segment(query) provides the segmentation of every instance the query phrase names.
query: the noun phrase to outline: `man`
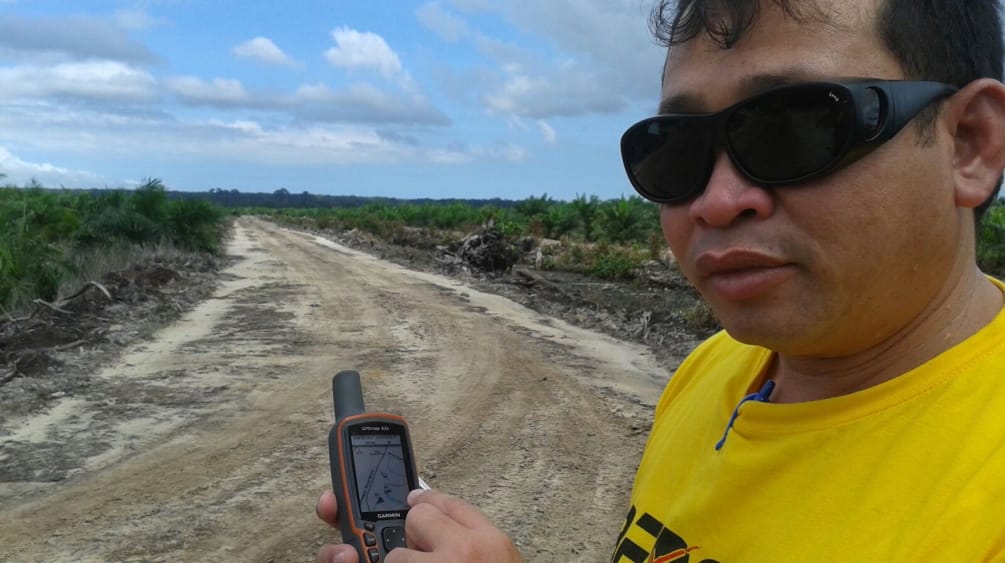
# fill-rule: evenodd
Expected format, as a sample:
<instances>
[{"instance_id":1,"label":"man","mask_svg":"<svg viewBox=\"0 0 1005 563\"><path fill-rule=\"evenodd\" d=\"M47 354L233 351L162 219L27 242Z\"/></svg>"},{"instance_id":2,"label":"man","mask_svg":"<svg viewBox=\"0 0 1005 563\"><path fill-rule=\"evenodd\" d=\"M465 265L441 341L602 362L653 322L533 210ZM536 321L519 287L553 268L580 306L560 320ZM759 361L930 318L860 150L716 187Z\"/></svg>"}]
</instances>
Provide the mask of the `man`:
<instances>
[{"instance_id":1,"label":"man","mask_svg":"<svg viewBox=\"0 0 1005 563\"><path fill-rule=\"evenodd\" d=\"M1005 286L979 272L975 264L975 213L995 196L1005 163L1005 86L1001 85L1002 33L997 3L990 0L680 0L678 7L663 2L654 13L659 36L671 45L665 65L660 115L630 128L621 142L628 175L641 195L660 203L663 232L683 271L713 308L726 330L699 347L682 365L663 392L632 494L632 504L613 556L613 562L1005 561ZM437 492L415 493L408 521L409 549L392 552L387 563L521 560L510 542L469 504ZM324 520L335 519L330 497L324 496L318 510ZM318 560L332 561L339 548L326 546Z\"/></svg>"}]
</instances>

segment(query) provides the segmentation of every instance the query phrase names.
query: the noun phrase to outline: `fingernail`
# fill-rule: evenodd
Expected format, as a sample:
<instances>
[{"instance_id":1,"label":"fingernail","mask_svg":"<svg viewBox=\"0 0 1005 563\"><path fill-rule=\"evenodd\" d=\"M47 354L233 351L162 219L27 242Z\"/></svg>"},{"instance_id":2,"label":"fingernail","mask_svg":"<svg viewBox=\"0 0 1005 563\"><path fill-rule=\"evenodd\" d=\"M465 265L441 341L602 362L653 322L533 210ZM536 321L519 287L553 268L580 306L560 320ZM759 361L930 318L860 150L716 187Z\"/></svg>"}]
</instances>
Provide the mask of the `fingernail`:
<instances>
[{"instance_id":1,"label":"fingernail","mask_svg":"<svg viewBox=\"0 0 1005 563\"><path fill-rule=\"evenodd\" d=\"M417 497L424 492L422 489L417 489L410 491L410 492L407 498L407 501L410 506L413 505Z\"/></svg>"},{"instance_id":2,"label":"fingernail","mask_svg":"<svg viewBox=\"0 0 1005 563\"><path fill-rule=\"evenodd\" d=\"M346 563L347 559L345 554L341 552L340 552L336 554L334 559L334 563Z\"/></svg>"}]
</instances>

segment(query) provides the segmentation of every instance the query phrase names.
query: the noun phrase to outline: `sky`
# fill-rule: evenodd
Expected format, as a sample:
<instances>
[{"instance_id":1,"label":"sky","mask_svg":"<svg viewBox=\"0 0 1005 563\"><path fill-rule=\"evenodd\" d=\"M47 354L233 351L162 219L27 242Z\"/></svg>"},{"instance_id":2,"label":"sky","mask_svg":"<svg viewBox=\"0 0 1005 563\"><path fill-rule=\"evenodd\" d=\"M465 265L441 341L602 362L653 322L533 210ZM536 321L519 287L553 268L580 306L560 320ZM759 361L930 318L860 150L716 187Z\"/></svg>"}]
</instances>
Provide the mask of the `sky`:
<instances>
[{"instance_id":1,"label":"sky","mask_svg":"<svg viewBox=\"0 0 1005 563\"><path fill-rule=\"evenodd\" d=\"M652 0L292 0L286 1L190 0L0 0L0 171L6 184L24 185L34 179L46 187L91 188L130 188L148 178L158 178L171 190L237 189L243 192L271 192L281 188L297 193L418 198L524 198L543 195L564 201L583 195L609 199L633 194L619 157L619 137L629 125L655 112L664 50L651 39L646 21Z\"/></svg>"}]
</instances>

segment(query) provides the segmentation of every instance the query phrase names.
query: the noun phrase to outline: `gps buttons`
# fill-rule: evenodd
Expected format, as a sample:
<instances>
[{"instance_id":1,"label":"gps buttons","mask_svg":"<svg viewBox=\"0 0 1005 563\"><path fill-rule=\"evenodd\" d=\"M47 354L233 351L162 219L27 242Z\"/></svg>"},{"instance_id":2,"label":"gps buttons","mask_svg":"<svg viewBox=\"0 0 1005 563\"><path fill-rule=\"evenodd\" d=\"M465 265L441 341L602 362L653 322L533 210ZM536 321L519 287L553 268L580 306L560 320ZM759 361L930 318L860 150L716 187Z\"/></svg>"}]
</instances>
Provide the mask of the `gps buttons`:
<instances>
[{"instance_id":1,"label":"gps buttons","mask_svg":"<svg viewBox=\"0 0 1005 563\"><path fill-rule=\"evenodd\" d=\"M405 535L404 528L400 526L393 526L382 529L382 535L385 551L389 552L396 547L407 547L405 541Z\"/></svg>"}]
</instances>

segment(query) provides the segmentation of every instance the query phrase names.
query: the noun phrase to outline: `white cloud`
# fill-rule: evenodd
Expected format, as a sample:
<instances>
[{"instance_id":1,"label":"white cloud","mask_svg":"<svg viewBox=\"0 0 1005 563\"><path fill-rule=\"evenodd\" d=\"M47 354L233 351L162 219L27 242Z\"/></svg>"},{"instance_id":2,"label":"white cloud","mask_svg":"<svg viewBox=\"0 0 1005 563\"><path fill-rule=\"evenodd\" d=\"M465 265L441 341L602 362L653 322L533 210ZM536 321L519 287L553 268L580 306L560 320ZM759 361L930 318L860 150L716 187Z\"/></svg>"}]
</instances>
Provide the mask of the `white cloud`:
<instances>
[{"instance_id":1,"label":"white cloud","mask_svg":"<svg viewBox=\"0 0 1005 563\"><path fill-rule=\"evenodd\" d=\"M322 83L300 86L292 97L288 98L288 105L294 113L308 120L331 122L404 123L434 125L449 125L449 119L420 95L404 93L390 94L368 83L355 83L341 89L335 90Z\"/></svg>"},{"instance_id":2,"label":"white cloud","mask_svg":"<svg viewBox=\"0 0 1005 563\"><path fill-rule=\"evenodd\" d=\"M274 65L285 66L297 66L297 62L280 49L271 39L259 36L235 46L232 51L237 57L247 58Z\"/></svg>"},{"instance_id":3,"label":"white cloud","mask_svg":"<svg viewBox=\"0 0 1005 563\"><path fill-rule=\"evenodd\" d=\"M506 115L513 114L524 117L541 119L559 116L575 116L591 113L614 113L627 104L623 90L611 86L615 78L595 68L566 60L532 64L521 61L501 64L501 81L486 90L482 97L482 101L490 112Z\"/></svg>"},{"instance_id":4,"label":"white cloud","mask_svg":"<svg viewBox=\"0 0 1005 563\"><path fill-rule=\"evenodd\" d=\"M239 80L219 77L207 79L196 76L179 76L156 79L148 73L117 62L98 61L82 63L65 63L49 66L25 65L0 69L0 113L24 112L31 103L62 107L61 113L73 113L88 107L100 111L90 114L90 121L100 114L103 124L118 118L132 119L138 117L160 119L170 117L155 102L173 96L185 105L208 106L224 109L251 109L270 113L282 120L321 121L329 123L366 123L385 125L391 123L442 126L450 125L450 119L419 93L406 88L379 88L371 84L360 82L336 89L320 83L302 85L293 92L249 91ZM61 112L45 112L46 119L56 119ZM70 101L84 104L67 105Z\"/></svg>"},{"instance_id":5,"label":"white cloud","mask_svg":"<svg viewBox=\"0 0 1005 563\"><path fill-rule=\"evenodd\" d=\"M557 134L555 129L543 120L539 120L537 123L542 136L546 143L550 144L554 144L557 139Z\"/></svg>"},{"instance_id":6,"label":"white cloud","mask_svg":"<svg viewBox=\"0 0 1005 563\"><path fill-rule=\"evenodd\" d=\"M648 28L648 11L653 3L636 0L511 0L499 7L508 19L525 31L547 39L560 50L573 56L583 64L587 65L608 76L611 84L617 84L617 89L630 95L654 100L659 94L659 83L665 50L654 43ZM604 37L618 38L614 41L597 40Z\"/></svg>"},{"instance_id":7,"label":"white cloud","mask_svg":"<svg viewBox=\"0 0 1005 563\"><path fill-rule=\"evenodd\" d=\"M251 169L261 166L349 166L359 164L455 164L476 161L526 162L531 156L526 148L505 140L485 145L452 144L447 140L431 144L427 138L408 134L409 129L393 128L394 135L373 125L317 122L296 122L281 124L268 118L227 120L212 118L134 116L118 115L110 119L100 112L83 108L67 111L65 107L46 104L26 104L11 111L11 105L0 105L0 139L16 138L30 146L79 161L87 161L97 174L51 164L30 163L0 151L0 171L10 175L9 180L22 183L35 176L44 185L66 185L72 187L88 187L98 185L121 185L123 178L145 175L166 176L162 170L167 162L181 170L191 163L198 163L200 167L223 162L230 166L244 162ZM304 96L320 94L304 89Z\"/></svg>"},{"instance_id":8,"label":"white cloud","mask_svg":"<svg viewBox=\"0 0 1005 563\"><path fill-rule=\"evenodd\" d=\"M529 130L528 126L520 116L511 113L508 117L507 122L510 128L519 130L525 132Z\"/></svg>"},{"instance_id":9,"label":"white cloud","mask_svg":"<svg viewBox=\"0 0 1005 563\"><path fill-rule=\"evenodd\" d=\"M237 120L224 125L226 126L239 131L250 134L255 134L255 135L263 133L263 128L258 122L247 120Z\"/></svg>"},{"instance_id":10,"label":"white cloud","mask_svg":"<svg viewBox=\"0 0 1005 563\"><path fill-rule=\"evenodd\" d=\"M21 63L58 62L96 60L111 60L135 65L153 63L160 60L147 47L131 38L122 25L124 16L102 18L86 16L29 17L11 14L0 14L0 51L5 57ZM138 23L133 16L133 24Z\"/></svg>"},{"instance_id":11,"label":"white cloud","mask_svg":"<svg viewBox=\"0 0 1005 563\"><path fill-rule=\"evenodd\" d=\"M390 79L403 72L403 66L398 56L380 35L369 32L361 32L345 27L339 27L331 32L336 45L325 52L326 59L333 65L350 70L363 69L371 69L380 72L385 78Z\"/></svg>"},{"instance_id":12,"label":"white cloud","mask_svg":"<svg viewBox=\"0 0 1005 563\"><path fill-rule=\"evenodd\" d=\"M506 42L478 33L475 37L475 45L478 50L498 63L504 70L513 71L525 67L534 67L536 62L541 56L511 42Z\"/></svg>"},{"instance_id":13,"label":"white cloud","mask_svg":"<svg viewBox=\"0 0 1005 563\"><path fill-rule=\"evenodd\" d=\"M306 84L299 86L293 97L293 102L325 103L331 100L334 96L334 91L325 84L319 83L317 84Z\"/></svg>"},{"instance_id":14,"label":"white cloud","mask_svg":"<svg viewBox=\"0 0 1005 563\"><path fill-rule=\"evenodd\" d=\"M647 24L649 3L636 0L509 0L505 2L478 0L448 0L454 13L479 15L467 20L468 33L465 37L487 60L485 65L457 70L447 69L441 82L455 98L462 100L479 99L490 112L505 115L514 114L533 119L544 119L616 112L644 100L649 103L658 98L664 50L653 43ZM501 40L500 31L477 27L478 22L503 20L516 29L515 40Z\"/></svg>"},{"instance_id":15,"label":"white cloud","mask_svg":"<svg viewBox=\"0 0 1005 563\"><path fill-rule=\"evenodd\" d=\"M472 45L488 60L484 65L457 70L441 69L440 85L456 99L466 102L472 99L480 100L485 109L492 113L509 117L513 115L533 119L548 119L559 116L572 117L595 113L614 113L627 106L634 98L621 86L625 81L615 70L587 59L580 60L565 53L555 53L547 49L533 50L512 42L502 41L476 31L471 36Z\"/></svg>"},{"instance_id":16,"label":"white cloud","mask_svg":"<svg viewBox=\"0 0 1005 563\"><path fill-rule=\"evenodd\" d=\"M4 174L3 183L8 184L25 184L34 178L43 185L52 186L63 184L74 185L83 185L101 180L99 176L90 172L59 167L49 163L34 163L26 161L14 155L5 146L0 146L0 173Z\"/></svg>"},{"instance_id":17,"label":"white cloud","mask_svg":"<svg viewBox=\"0 0 1005 563\"><path fill-rule=\"evenodd\" d=\"M221 125L239 134L227 140L257 154L259 158L274 164L305 162L323 163L328 162L357 162L379 161L386 157L388 143L374 131L364 127L336 126L284 127L267 129L256 123L237 122ZM219 149L227 150L222 145Z\"/></svg>"},{"instance_id":18,"label":"white cloud","mask_svg":"<svg viewBox=\"0 0 1005 563\"><path fill-rule=\"evenodd\" d=\"M147 147L147 151L196 160L221 159L258 165L347 165L373 163L432 162L459 162L471 159L471 155L459 151L433 147L425 147L391 140L370 127L354 125L311 124L302 126L268 127L258 122L245 120L228 122L213 120L203 123L188 123L164 132Z\"/></svg>"},{"instance_id":19,"label":"white cloud","mask_svg":"<svg viewBox=\"0 0 1005 563\"><path fill-rule=\"evenodd\" d=\"M89 61L56 64L51 66L22 65L0 69L0 99L54 97L114 100L145 101L156 98L156 81L150 74L119 62L109 61Z\"/></svg>"},{"instance_id":20,"label":"white cloud","mask_svg":"<svg viewBox=\"0 0 1005 563\"><path fill-rule=\"evenodd\" d=\"M483 96L488 108L498 113L519 115L524 114L520 107L519 100L527 97L537 91L544 91L548 86L541 78L533 79L524 75L516 75L511 77L500 91Z\"/></svg>"},{"instance_id":21,"label":"white cloud","mask_svg":"<svg viewBox=\"0 0 1005 563\"><path fill-rule=\"evenodd\" d=\"M117 10L113 16L118 26L126 30L137 31L148 29L162 22L144 10L136 9Z\"/></svg>"},{"instance_id":22,"label":"white cloud","mask_svg":"<svg viewBox=\"0 0 1005 563\"><path fill-rule=\"evenodd\" d=\"M416 16L420 23L435 33L446 42L453 43L465 38L470 33L467 25L464 20L454 14L447 11L437 2L429 2L416 10Z\"/></svg>"},{"instance_id":23,"label":"white cloud","mask_svg":"<svg viewBox=\"0 0 1005 563\"><path fill-rule=\"evenodd\" d=\"M191 76L168 78L165 82L168 89L177 96L188 103L215 105L240 105L248 103L251 99L239 80L215 78L211 81L206 81L200 78Z\"/></svg>"}]
</instances>

